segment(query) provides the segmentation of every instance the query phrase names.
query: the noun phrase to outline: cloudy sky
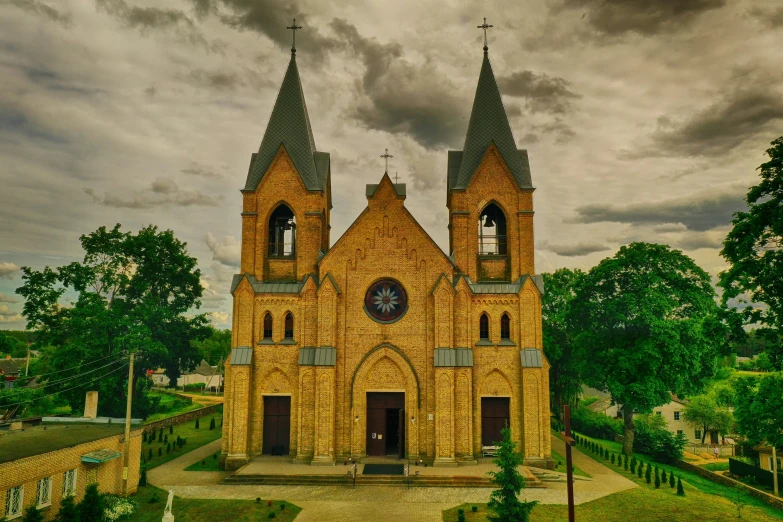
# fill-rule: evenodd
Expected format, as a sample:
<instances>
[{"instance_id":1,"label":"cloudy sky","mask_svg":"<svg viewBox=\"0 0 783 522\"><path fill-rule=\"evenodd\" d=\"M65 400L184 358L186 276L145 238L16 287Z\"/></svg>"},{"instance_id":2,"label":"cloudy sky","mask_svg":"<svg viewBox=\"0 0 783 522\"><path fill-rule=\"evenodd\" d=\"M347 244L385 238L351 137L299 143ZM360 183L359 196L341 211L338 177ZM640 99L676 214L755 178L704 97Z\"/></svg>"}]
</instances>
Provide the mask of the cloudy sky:
<instances>
[{"instance_id":1,"label":"cloudy sky","mask_svg":"<svg viewBox=\"0 0 783 522\"><path fill-rule=\"evenodd\" d=\"M783 130L783 7L778 0L519 0L506 2L325 0L284 1L276 0L0 0L0 328L23 328L22 302L13 292L21 283L19 266L61 265L81 257L78 235L117 223L134 232L147 223L172 229L198 259L205 287L204 308L220 328L230 325L228 284L238 265L241 197L251 152L257 151L289 58L291 18L304 27L297 35L298 63L318 150L332 153L333 244L366 205L363 184L377 182L384 171L380 155L387 146L393 156L389 168L408 184L407 206L443 249L448 250L445 183L447 150L462 148L482 56L481 18L488 18L490 55L518 146L528 149L535 187L537 272L566 267L589 268L632 240L663 242L683 250L714 276L724 267L718 252L733 212L743 209L744 194L755 181L764 150Z\"/></svg>"}]
</instances>

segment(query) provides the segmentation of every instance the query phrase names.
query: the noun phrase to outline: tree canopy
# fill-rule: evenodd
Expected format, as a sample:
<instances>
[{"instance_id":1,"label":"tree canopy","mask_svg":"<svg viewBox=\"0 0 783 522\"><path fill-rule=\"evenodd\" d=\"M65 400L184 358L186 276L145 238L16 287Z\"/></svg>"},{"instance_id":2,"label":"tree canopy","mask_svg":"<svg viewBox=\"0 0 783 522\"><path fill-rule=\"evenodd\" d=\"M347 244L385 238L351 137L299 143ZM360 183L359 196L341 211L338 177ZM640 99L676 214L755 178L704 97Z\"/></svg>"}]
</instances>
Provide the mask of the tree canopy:
<instances>
[{"instance_id":1,"label":"tree canopy","mask_svg":"<svg viewBox=\"0 0 783 522\"><path fill-rule=\"evenodd\" d=\"M743 310L747 323L764 326L762 332L772 343L775 350L769 352L774 366L779 370L783 365L783 350L780 339L783 328L783 135L772 142L766 153L769 159L758 167L761 180L759 184L750 188L746 196L749 211L736 213L732 221L733 227L726 237L721 254L729 264L729 268L720 274L720 285L724 288L723 301L738 298L748 305Z\"/></svg>"},{"instance_id":2,"label":"tree canopy","mask_svg":"<svg viewBox=\"0 0 783 522\"><path fill-rule=\"evenodd\" d=\"M738 432L748 438L751 443L756 444L765 443L783 449L783 393L783 373L774 373L759 379L751 377L743 377L736 380L734 384L736 392L736 405L734 413L737 424Z\"/></svg>"},{"instance_id":3,"label":"tree canopy","mask_svg":"<svg viewBox=\"0 0 783 522\"><path fill-rule=\"evenodd\" d=\"M571 305L575 295L575 289L578 283L586 275L582 270L562 268L550 274L543 273L545 292L542 298L542 315L544 351L550 364L550 386L553 397L552 406L558 416L561 416L563 404L572 404L580 388L579 367L573 355L573 339L575 329L572 323Z\"/></svg>"},{"instance_id":4,"label":"tree canopy","mask_svg":"<svg viewBox=\"0 0 783 522\"><path fill-rule=\"evenodd\" d=\"M186 244L175 238L172 230L160 231L154 226L147 226L135 234L120 231L120 224L109 230L105 226L79 238L85 253L84 260L56 268L45 267L41 272L23 266L23 286L16 291L26 299L23 311L29 330L37 330L39 342L57 348L44 352L42 368L51 371L72 368L64 377L75 376L94 369L89 375L61 383L50 391L61 391L75 411L82 410L85 389L97 389L99 393L99 414L117 416L124 415L127 373L120 368L131 351L137 354L135 377L134 415L146 416L154 406L146 399L146 391L151 384L148 379L139 379L147 369L163 367L170 380L175 383L181 371L194 368L200 360L200 354L190 343L209 335L205 314L188 317L185 312L199 307L202 290L196 259L187 254Z\"/></svg>"},{"instance_id":5,"label":"tree canopy","mask_svg":"<svg viewBox=\"0 0 783 522\"><path fill-rule=\"evenodd\" d=\"M717 443L717 435L730 433L734 423L734 419L732 414L727 405L720 405L718 397L714 394L692 396L686 405L683 413L684 419L688 424L702 430L702 443L704 443L708 432L714 436L711 442ZM721 395L721 401L725 401L725 395Z\"/></svg>"},{"instance_id":6,"label":"tree canopy","mask_svg":"<svg viewBox=\"0 0 783 522\"><path fill-rule=\"evenodd\" d=\"M623 405L624 421L624 452L630 455L633 445L633 412L646 413L670 400L670 393L687 394L698 391L705 379L713 374L718 351L713 339L726 337L725 327L719 317L716 296L708 275L690 257L663 245L636 242L621 248L614 257L605 259L587 273L578 286L573 304L574 320L584 325L574 339L575 349L585 383L595 388L607 390L615 401Z\"/></svg>"}]
</instances>

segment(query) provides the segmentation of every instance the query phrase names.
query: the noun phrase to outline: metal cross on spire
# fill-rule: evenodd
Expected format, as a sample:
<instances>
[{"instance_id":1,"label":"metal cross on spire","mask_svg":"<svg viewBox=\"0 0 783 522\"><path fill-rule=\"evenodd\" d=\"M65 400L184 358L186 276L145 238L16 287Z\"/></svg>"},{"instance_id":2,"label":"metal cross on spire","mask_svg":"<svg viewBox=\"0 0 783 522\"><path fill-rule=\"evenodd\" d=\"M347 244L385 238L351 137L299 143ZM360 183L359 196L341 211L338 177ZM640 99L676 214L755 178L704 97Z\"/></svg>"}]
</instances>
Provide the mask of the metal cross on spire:
<instances>
[{"instance_id":1,"label":"metal cross on spire","mask_svg":"<svg viewBox=\"0 0 783 522\"><path fill-rule=\"evenodd\" d=\"M381 157L385 159L385 173L388 174L388 160L393 157L393 155L388 154L388 148L386 148L384 154L379 157Z\"/></svg>"},{"instance_id":2,"label":"metal cross on spire","mask_svg":"<svg viewBox=\"0 0 783 522\"><path fill-rule=\"evenodd\" d=\"M484 21L482 25L477 26L477 28L479 28L483 29L484 37L484 45L483 49L486 54L488 50L487 39L487 29L493 27L493 25L491 25L487 24L487 20L484 16Z\"/></svg>"},{"instance_id":3,"label":"metal cross on spire","mask_svg":"<svg viewBox=\"0 0 783 522\"><path fill-rule=\"evenodd\" d=\"M291 50L292 54L296 53L295 39L295 35L296 31L297 30L302 28L302 26L297 26L296 24L296 20L294 17L292 26L287 26L286 29L291 30L292 30L293 37L293 41Z\"/></svg>"}]
</instances>

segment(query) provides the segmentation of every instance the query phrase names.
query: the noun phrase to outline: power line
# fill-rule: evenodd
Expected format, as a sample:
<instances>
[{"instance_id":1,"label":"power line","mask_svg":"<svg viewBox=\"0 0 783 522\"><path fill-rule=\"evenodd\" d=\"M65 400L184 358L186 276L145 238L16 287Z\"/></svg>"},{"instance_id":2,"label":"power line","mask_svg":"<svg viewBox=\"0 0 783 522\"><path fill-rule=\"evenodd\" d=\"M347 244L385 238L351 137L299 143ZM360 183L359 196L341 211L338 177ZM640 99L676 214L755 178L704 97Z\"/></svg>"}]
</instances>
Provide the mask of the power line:
<instances>
[{"instance_id":1,"label":"power line","mask_svg":"<svg viewBox=\"0 0 783 522\"><path fill-rule=\"evenodd\" d=\"M35 376L33 377L41 377L54 374L72 370L77 368L80 366L75 366L73 367L49 372ZM111 357L117 356L116 352L115 354L111 354L101 358L91 361L83 363L81 364L91 364L95 363L100 362Z\"/></svg>"},{"instance_id":2,"label":"power line","mask_svg":"<svg viewBox=\"0 0 783 522\"><path fill-rule=\"evenodd\" d=\"M90 384L96 381L111 375L119 370L126 368L126 365L122 365L107 373L100 376L95 377L87 383L83 383L79 385L69 388L41 396L27 401L23 401L2 406L2 408L8 409L14 406L31 403L52 396L75 389L84 387L85 385Z\"/></svg>"},{"instance_id":3,"label":"power line","mask_svg":"<svg viewBox=\"0 0 783 522\"><path fill-rule=\"evenodd\" d=\"M85 372L67 377L59 380L48 382L45 384L35 387L35 389L39 389L46 388L53 385L72 380L82 377L86 375L107 367L125 359L126 359L126 355L119 358L104 365ZM13 388L10 393L17 391L22 391L26 388Z\"/></svg>"}]
</instances>

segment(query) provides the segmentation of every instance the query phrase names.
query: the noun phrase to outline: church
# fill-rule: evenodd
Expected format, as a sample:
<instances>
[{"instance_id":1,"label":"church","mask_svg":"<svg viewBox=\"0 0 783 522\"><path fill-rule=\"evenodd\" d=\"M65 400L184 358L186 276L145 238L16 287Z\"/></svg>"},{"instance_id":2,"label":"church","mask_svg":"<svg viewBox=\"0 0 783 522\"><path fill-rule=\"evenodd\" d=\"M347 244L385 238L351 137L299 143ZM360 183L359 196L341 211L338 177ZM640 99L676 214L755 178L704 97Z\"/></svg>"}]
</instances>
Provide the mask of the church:
<instances>
[{"instance_id":1,"label":"church","mask_svg":"<svg viewBox=\"0 0 783 522\"><path fill-rule=\"evenodd\" d=\"M242 197L241 266L230 287L233 298L232 353L226 364L221 467L234 471L259 455L282 455L302 463L332 465L347 458L383 457L422 461L435 466L475 465L485 449L500 439L500 430L507 424L527 463L551 468L549 364L542 350L541 301L544 280L534 272L533 188L527 151L517 148L491 66L486 43L463 150L448 151L446 175L449 241L449 253L443 252L406 208L406 184L392 182L387 173L366 186L367 207L334 243L330 238L331 178L341 173L331 170L330 154L316 148L297 65L295 46L259 149L252 154Z\"/></svg>"}]
</instances>

